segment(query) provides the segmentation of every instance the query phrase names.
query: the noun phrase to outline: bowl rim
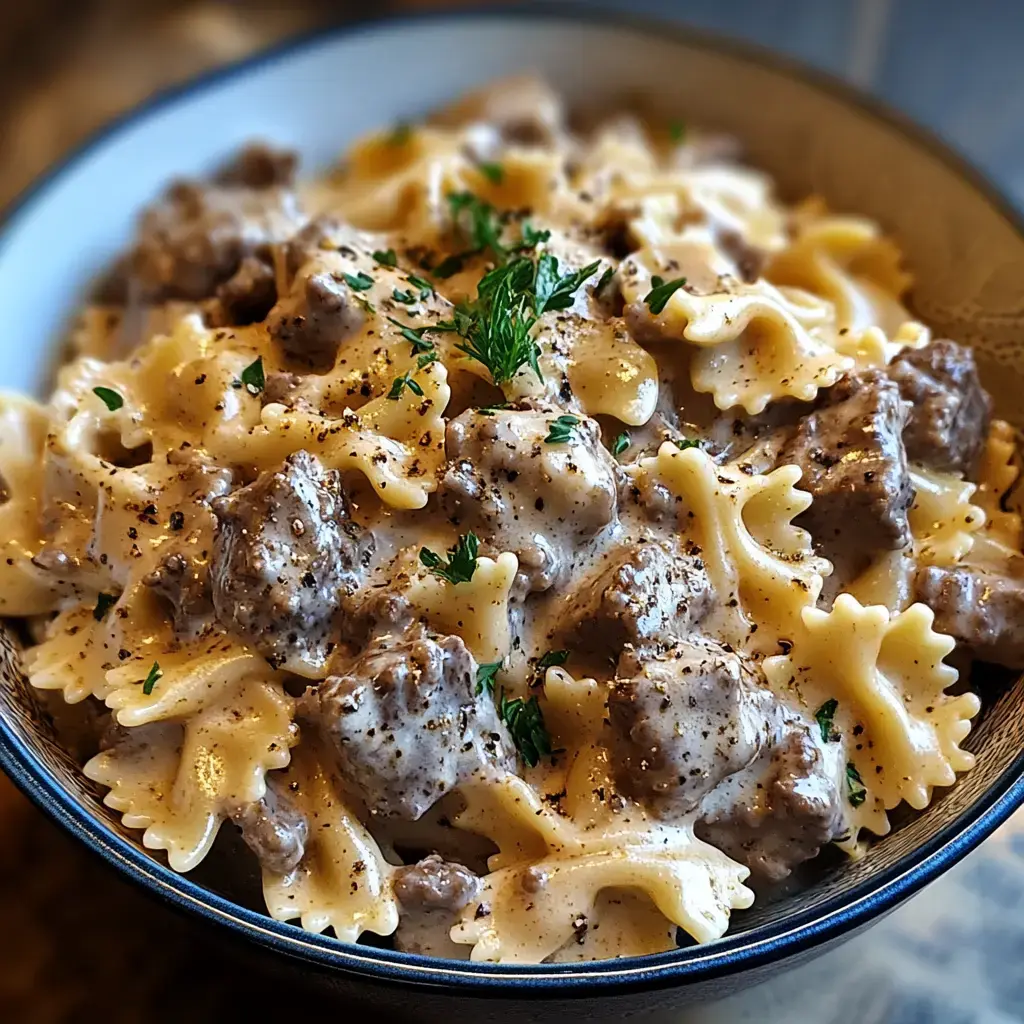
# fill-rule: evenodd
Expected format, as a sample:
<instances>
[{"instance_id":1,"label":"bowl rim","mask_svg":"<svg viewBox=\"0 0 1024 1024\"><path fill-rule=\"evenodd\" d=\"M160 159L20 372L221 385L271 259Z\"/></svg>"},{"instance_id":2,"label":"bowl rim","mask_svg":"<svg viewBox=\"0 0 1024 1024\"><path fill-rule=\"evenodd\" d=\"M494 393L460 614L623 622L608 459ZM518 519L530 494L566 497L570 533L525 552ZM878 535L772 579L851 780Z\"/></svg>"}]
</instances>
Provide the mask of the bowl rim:
<instances>
[{"instance_id":1,"label":"bowl rim","mask_svg":"<svg viewBox=\"0 0 1024 1024\"><path fill-rule=\"evenodd\" d=\"M45 768L37 756L0 717L0 766L27 797L95 854L150 893L179 910L187 910L245 940L327 970L374 980L429 986L463 994L566 997L649 991L721 978L805 952L861 928L918 891L970 852L1024 803L1024 751L1020 752L982 796L927 842L846 892L830 897L816 906L707 945L624 959L563 964L519 965L453 961L344 942L324 934L314 934L238 905L135 848L116 829L78 804ZM0 254L15 226L46 198L46 193L95 150L136 123L219 82L283 61L311 46L365 32L435 22L521 20L571 24L583 21L661 38L754 63L823 92L900 132L944 164L982 197L1024 239L1024 210L940 136L879 100L831 74L763 46L661 18L602 8L582 8L569 0L540 0L491 6L379 14L320 27L157 92L92 133L28 185L0 213Z\"/></svg>"}]
</instances>

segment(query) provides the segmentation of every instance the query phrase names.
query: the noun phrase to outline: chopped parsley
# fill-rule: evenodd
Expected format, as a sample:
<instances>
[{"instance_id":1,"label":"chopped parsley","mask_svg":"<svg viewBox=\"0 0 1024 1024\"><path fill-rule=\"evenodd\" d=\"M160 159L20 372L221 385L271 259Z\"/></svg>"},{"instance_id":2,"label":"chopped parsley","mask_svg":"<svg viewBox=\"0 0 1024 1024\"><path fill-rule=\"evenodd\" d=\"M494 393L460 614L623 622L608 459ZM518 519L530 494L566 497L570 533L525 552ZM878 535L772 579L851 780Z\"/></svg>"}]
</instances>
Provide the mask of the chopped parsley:
<instances>
[{"instance_id":1,"label":"chopped parsley","mask_svg":"<svg viewBox=\"0 0 1024 1024\"><path fill-rule=\"evenodd\" d=\"M478 408L476 412L480 415L494 415L499 411L508 408L508 402L498 402L487 406Z\"/></svg>"},{"instance_id":2,"label":"chopped parsley","mask_svg":"<svg viewBox=\"0 0 1024 1024\"><path fill-rule=\"evenodd\" d=\"M865 801L867 796L867 792L862 779L854 763L848 761L845 770L848 792L848 800L853 807L860 807Z\"/></svg>"},{"instance_id":3,"label":"chopped parsley","mask_svg":"<svg viewBox=\"0 0 1024 1024\"><path fill-rule=\"evenodd\" d=\"M96 604L93 611L93 618L97 621L101 621L105 617L107 613L116 603L118 599L117 595L112 595L104 593L100 593L97 598Z\"/></svg>"},{"instance_id":4,"label":"chopped parsley","mask_svg":"<svg viewBox=\"0 0 1024 1024\"><path fill-rule=\"evenodd\" d=\"M546 756L552 754L551 741L543 717L543 713L536 695L532 696L526 702L521 698L510 699L502 692L499 704L499 714L508 729L513 741L523 760L530 767L536 766L542 756Z\"/></svg>"},{"instance_id":5,"label":"chopped parsley","mask_svg":"<svg viewBox=\"0 0 1024 1024\"><path fill-rule=\"evenodd\" d=\"M500 216L493 206L469 192L451 193L447 196L453 219L467 236L473 247L471 254L491 250L499 260L504 260L507 251L500 241L503 227Z\"/></svg>"},{"instance_id":6,"label":"chopped parsley","mask_svg":"<svg viewBox=\"0 0 1024 1024\"><path fill-rule=\"evenodd\" d=\"M683 438L674 441L675 446L681 451L693 448L700 449L703 447L699 439Z\"/></svg>"},{"instance_id":7,"label":"chopped parsley","mask_svg":"<svg viewBox=\"0 0 1024 1024\"><path fill-rule=\"evenodd\" d=\"M544 439L545 443L554 444L567 443L571 441L574 435L574 429L580 422L578 417L568 414L564 414L557 417L549 426L549 433Z\"/></svg>"},{"instance_id":8,"label":"chopped parsley","mask_svg":"<svg viewBox=\"0 0 1024 1024\"><path fill-rule=\"evenodd\" d=\"M570 655L569 650L554 650L546 652L537 662L537 669L542 672L551 667L562 666L567 662Z\"/></svg>"},{"instance_id":9,"label":"chopped parsley","mask_svg":"<svg viewBox=\"0 0 1024 1024\"><path fill-rule=\"evenodd\" d=\"M656 315L663 311L668 301L675 292L686 284L686 278L682 277L668 282L656 274L652 279L652 290L645 296L644 301L648 306L651 312Z\"/></svg>"},{"instance_id":10,"label":"chopped parsley","mask_svg":"<svg viewBox=\"0 0 1024 1024\"><path fill-rule=\"evenodd\" d=\"M504 170L501 164L490 162L483 162L478 165L479 171L493 184L498 185L504 180Z\"/></svg>"},{"instance_id":11,"label":"chopped parsley","mask_svg":"<svg viewBox=\"0 0 1024 1024\"><path fill-rule=\"evenodd\" d=\"M364 291L370 288L374 283L374 279L362 272L358 272L355 276L344 272L343 277L347 284L353 289L357 291Z\"/></svg>"},{"instance_id":12,"label":"chopped parsley","mask_svg":"<svg viewBox=\"0 0 1024 1024\"><path fill-rule=\"evenodd\" d=\"M265 389L265 373L262 359L260 355L256 360L244 368L240 375L241 382L250 394L257 395Z\"/></svg>"},{"instance_id":13,"label":"chopped parsley","mask_svg":"<svg viewBox=\"0 0 1024 1024\"><path fill-rule=\"evenodd\" d=\"M595 294L601 293L612 279L615 272L611 266L608 266L602 274L595 286L593 290Z\"/></svg>"},{"instance_id":14,"label":"chopped parsley","mask_svg":"<svg viewBox=\"0 0 1024 1024\"><path fill-rule=\"evenodd\" d=\"M502 666L502 662L497 662L480 664L477 668L476 675L476 688L475 693L479 695L485 692L493 695L496 676Z\"/></svg>"},{"instance_id":15,"label":"chopped parsley","mask_svg":"<svg viewBox=\"0 0 1024 1024\"><path fill-rule=\"evenodd\" d=\"M517 248L520 251L532 250L542 243L547 242L550 238L551 234L550 230L545 229L541 230L536 230L531 226L529 222L524 222L522 228L522 239Z\"/></svg>"},{"instance_id":16,"label":"chopped parsley","mask_svg":"<svg viewBox=\"0 0 1024 1024\"><path fill-rule=\"evenodd\" d=\"M409 123L405 122L400 122L392 128L385 141L392 146L401 146L407 143L411 137L413 129Z\"/></svg>"},{"instance_id":17,"label":"chopped parsley","mask_svg":"<svg viewBox=\"0 0 1024 1024\"><path fill-rule=\"evenodd\" d=\"M411 377L411 371L395 378L387 394L387 398L393 400L398 400L401 396L407 387L415 395L422 397L424 393L420 384Z\"/></svg>"},{"instance_id":18,"label":"chopped parsley","mask_svg":"<svg viewBox=\"0 0 1024 1024\"><path fill-rule=\"evenodd\" d=\"M840 736L833 726L833 720L839 704L838 699L832 698L822 704L815 713L815 718L821 732L823 742L839 741Z\"/></svg>"},{"instance_id":19,"label":"chopped parsley","mask_svg":"<svg viewBox=\"0 0 1024 1024\"><path fill-rule=\"evenodd\" d=\"M142 690L143 694L148 696L152 693L156 683L162 677L162 672L157 661L155 661L149 671L145 679L142 683Z\"/></svg>"},{"instance_id":20,"label":"chopped parsley","mask_svg":"<svg viewBox=\"0 0 1024 1024\"><path fill-rule=\"evenodd\" d=\"M576 272L559 275L559 260L549 253L543 253L538 260L534 283L534 311L538 317L548 310L563 310L572 306L574 294L581 286L600 266L601 261L597 260Z\"/></svg>"},{"instance_id":21,"label":"chopped parsley","mask_svg":"<svg viewBox=\"0 0 1024 1024\"><path fill-rule=\"evenodd\" d=\"M378 264L393 268L397 266L397 256L393 247L386 250L377 250L372 253L373 258Z\"/></svg>"},{"instance_id":22,"label":"chopped parsley","mask_svg":"<svg viewBox=\"0 0 1024 1024\"><path fill-rule=\"evenodd\" d=\"M92 389L94 394L102 400L110 412L116 411L122 407L124 403L123 397L116 391L107 387L101 386L97 386Z\"/></svg>"},{"instance_id":23,"label":"chopped parsley","mask_svg":"<svg viewBox=\"0 0 1024 1024\"><path fill-rule=\"evenodd\" d=\"M619 434L615 439L612 446L612 454L616 456L620 455L630 447L631 443L630 435L624 431Z\"/></svg>"},{"instance_id":24,"label":"chopped parsley","mask_svg":"<svg viewBox=\"0 0 1024 1024\"><path fill-rule=\"evenodd\" d=\"M394 289L392 293L392 298L396 301L406 304L413 304L417 301L416 297L411 292Z\"/></svg>"},{"instance_id":25,"label":"chopped parsley","mask_svg":"<svg viewBox=\"0 0 1024 1024\"><path fill-rule=\"evenodd\" d=\"M434 289L433 285L425 279L414 274L408 274L407 279L410 284L419 289L419 299L425 299L433 293Z\"/></svg>"},{"instance_id":26,"label":"chopped parsley","mask_svg":"<svg viewBox=\"0 0 1024 1024\"><path fill-rule=\"evenodd\" d=\"M421 548L419 555L420 562L435 575L452 584L471 581L476 570L479 544L477 536L471 532L460 536L454 545L447 552L447 561L443 560L438 554L426 548Z\"/></svg>"},{"instance_id":27,"label":"chopped parsley","mask_svg":"<svg viewBox=\"0 0 1024 1024\"><path fill-rule=\"evenodd\" d=\"M668 127L670 139L673 143L678 144L684 141L687 131L686 124L681 120L675 119L670 122Z\"/></svg>"},{"instance_id":28,"label":"chopped parsley","mask_svg":"<svg viewBox=\"0 0 1024 1024\"><path fill-rule=\"evenodd\" d=\"M435 344L424 337L426 332L435 328L428 326L413 328L394 318L389 316L388 321L398 328L403 338L412 344L414 354L433 350Z\"/></svg>"}]
</instances>

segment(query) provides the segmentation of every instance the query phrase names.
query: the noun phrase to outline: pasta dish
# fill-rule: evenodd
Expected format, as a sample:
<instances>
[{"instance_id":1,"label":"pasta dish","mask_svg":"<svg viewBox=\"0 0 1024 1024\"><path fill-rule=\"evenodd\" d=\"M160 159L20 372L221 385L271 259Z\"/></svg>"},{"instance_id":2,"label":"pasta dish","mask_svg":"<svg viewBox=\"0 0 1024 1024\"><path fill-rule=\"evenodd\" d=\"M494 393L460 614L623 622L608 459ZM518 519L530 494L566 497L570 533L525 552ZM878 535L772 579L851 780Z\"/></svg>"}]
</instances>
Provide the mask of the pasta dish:
<instances>
[{"instance_id":1,"label":"pasta dish","mask_svg":"<svg viewBox=\"0 0 1024 1024\"><path fill-rule=\"evenodd\" d=\"M785 206L729 137L634 112L577 121L544 83L526 76L485 87L421 123L392 125L359 141L326 176L297 183L295 155L254 143L208 179L175 181L140 217L135 238L82 313L49 401L0 395L0 614L22 620L27 678L89 716L94 739L84 771L143 844L186 873L236 830L258 861L269 915L350 942L372 932L408 952L496 962L553 962L651 953L723 936L733 912L831 847L855 857L902 803L920 810L974 763L963 743L982 704L966 678L972 659L1024 668L1024 572L1020 517L1007 500L1017 476L1014 432L993 414L970 349L933 335L904 305L910 281L895 243L868 219L832 211L817 197Z\"/></svg>"}]
</instances>

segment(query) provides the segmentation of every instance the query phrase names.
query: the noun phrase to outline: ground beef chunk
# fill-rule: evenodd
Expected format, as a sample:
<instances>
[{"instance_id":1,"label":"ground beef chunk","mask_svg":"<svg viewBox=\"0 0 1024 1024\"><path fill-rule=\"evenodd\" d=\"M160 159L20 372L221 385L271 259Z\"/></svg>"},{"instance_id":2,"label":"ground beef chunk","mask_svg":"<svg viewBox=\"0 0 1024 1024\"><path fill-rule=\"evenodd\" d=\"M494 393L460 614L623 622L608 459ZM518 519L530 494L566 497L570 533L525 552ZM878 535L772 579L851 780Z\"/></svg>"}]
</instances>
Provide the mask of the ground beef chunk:
<instances>
[{"instance_id":1,"label":"ground beef chunk","mask_svg":"<svg viewBox=\"0 0 1024 1024\"><path fill-rule=\"evenodd\" d=\"M299 157L295 151L280 149L257 141L246 146L217 174L217 182L222 185L241 186L253 189L266 189L274 187L290 188L294 186Z\"/></svg>"},{"instance_id":2,"label":"ground beef chunk","mask_svg":"<svg viewBox=\"0 0 1024 1024\"><path fill-rule=\"evenodd\" d=\"M225 282L216 288L217 301L208 315L208 321L214 326L246 325L263 320L277 301L277 296L274 270L270 264L253 256L247 256L242 261L237 271Z\"/></svg>"},{"instance_id":3,"label":"ground beef chunk","mask_svg":"<svg viewBox=\"0 0 1024 1024\"><path fill-rule=\"evenodd\" d=\"M254 483L212 503L219 522L211 565L213 601L219 621L237 631L271 661L301 672L323 667L334 645L337 631L336 614L342 592L357 587L369 548L369 541L349 519L347 502L338 472L325 471L317 458L301 450L288 458L279 469L262 473Z\"/></svg>"},{"instance_id":4,"label":"ground beef chunk","mask_svg":"<svg viewBox=\"0 0 1024 1024\"><path fill-rule=\"evenodd\" d=\"M171 605L175 632L180 636L195 636L203 632L212 622L214 614L210 585L208 560L195 551L174 551L164 556L156 568L142 579L144 583Z\"/></svg>"},{"instance_id":5,"label":"ground beef chunk","mask_svg":"<svg viewBox=\"0 0 1024 1024\"><path fill-rule=\"evenodd\" d=\"M709 638L691 637L654 659L624 655L608 699L608 744L617 784L624 794L647 804L657 815L665 817L688 813L724 778L750 764L770 739L778 709L774 697L760 682L757 672L745 658Z\"/></svg>"},{"instance_id":6,"label":"ground beef chunk","mask_svg":"<svg viewBox=\"0 0 1024 1024\"><path fill-rule=\"evenodd\" d=\"M829 557L843 564L869 560L874 553L904 547L910 538L907 512L914 497L901 436L909 411L896 386L879 371L869 371L842 380L827 392L823 406L801 420L792 439L781 449L778 465L795 464L803 470L799 486L813 495L813 505L797 519Z\"/></svg>"},{"instance_id":7,"label":"ground beef chunk","mask_svg":"<svg viewBox=\"0 0 1024 1024\"><path fill-rule=\"evenodd\" d=\"M903 434L909 460L941 471L961 472L971 479L985 439L992 412L992 401L980 383L973 351L950 340L940 340L921 349L904 351L888 370L888 374L898 385L903 398L911 403L910 419Z\"/></svg>"},{"instance_id":8,"label":"ground beef chunk","mask_svg":"<svg viewBox=\"0 0 1024 1024\"><path fill-rule=\"evenodd\" d=\"M647 539L611 551L606 565L565 599L567 615L560 632L569 636L571 645L585 650L603 652L616 658L626 644L645 646L670 643L686 637L703 619L712 606L713 592L703 561L695 555L676 553L668 545Z\"/></svg>"},{"instance_id":9,"label":"ground beef chunk","mask_svg":"<svg viewBox=\"0 0 1024 1024\"><path fill-rule=\"evenodd\" d=\"M970 650L976 658L1016 669L1024 669L1024 559L1015 559L1011 567L1012 576L973 567L952 567L926 566L919 572L916 582L916 598L928 605L935 613L934 628L939 632L950 635Z\"/></svg>"},{"instance_id":10,"label":"ground beef chunk","mask_svg":"<svg viewBox=\"0 0 1024 1024\"><path fill-rule=\"evenodd\" d=\"M723 230L718 233L718 241L721 248L728 257L734 262L740 280L748 284L753 283L762 275L768 255L766 251L750 245L737 230Z\"/></svg>"},{"instance_id":11,"label":"ground beef chunk","mask_svg":"<svg viewBox=\"0 0 1024 1024\"><path fill-rule=\"evenodd\" d=\"M788 876L795 866L816 856L822 847L843 830L843 801L841 747L839 743L822 743L818 727L792 717L787 719L775 741L752 765L722 782L703 802L701 816L696 826L696 834L751 870L755 877L774 882Z\"/></svg>"},{"instance_id":12,"label":"ground beef chunk","mask_svg":"<svg viewBox=\"0 0 1024 1024\"><path fill-rule=\"evenodd\" d=\"M581 417L566 443L549 443L545 440L561 409L522 408L502 410L488 416L471 409L447 423L446 447L450 460L438 491L442 508L460 528L474 530L489 550L514 550L533 590L544 590L567 576L576 546L596 536L617 517L616 465L600 441L600 431L595 421Z\"/></svg>"},{"instance_id":13,"label":"ground beef chunk","mask_svg":"<svg viewBox=\"0 0 1024 1024\"><path fill-rule=\"evenodd\" d=\"M399 868L395 873L393 885L395 894L404 907L412 909L457 911L469 904L478 895L480 888L480 878L463 865L446 861L437 854L431 854L414 865Z\"/></svg>"},{"instance_id":14,"label":"ground beef chunk","mask_svg":"<svg viewBox=\"0 0 1024 1024\"><path fill-rule=\"evenodd\" d=\"M446 793L478 772L513 767L512 745L489 694L476 695L476 662L459 636L432 637L387 634L372 641L343 674L331 675L305 698L306 714L314 718L337 754L340 771L373 813L416 820Z\"/></svg>"},{"instance_id":15,"label":"ground beef chunk","mask_svg":"<svg viewBox=\"0 0 1024 1024\"><path fill-rule=\"evenodd\" d=\"M270 247L293 236L301 221L295 194L280 188L257 189L182 181L171 186L163 197L145 212L140 223L137 241L123 268L142 299L155 302L176 299L196 301L214 296L218 287L233 277L247 256L256 256L270 264Z\"/></svg>"},{"instance_id":16,"label":"ground beef chunk","mask_svg":"<svg viewBox=\"0 0 1024 1024\"><path fill-rule=\"evenodd\" d=\"M341 275L320 269L313 262L298 274L288 294L282 297L270 312L267 321L269 334L289 356L317 366L332 365L341 342L364 324L365 315Z\"/></svg>"},{"instance_id":17,"label":"ground beef chunk","mask_svg":"<svg viewBox=\"0 0 1024 1024\"><path fill-rule=\"evenodd\" d=\"M308 825L304 816L281 787L274 782L273 776L268 776L266 794L262 800L256 801L237 811L232 817L241 830L243 839L256 855L264 871L282 876L294 869L302 859L308 835Z\"/></svg>"}]
</instances>

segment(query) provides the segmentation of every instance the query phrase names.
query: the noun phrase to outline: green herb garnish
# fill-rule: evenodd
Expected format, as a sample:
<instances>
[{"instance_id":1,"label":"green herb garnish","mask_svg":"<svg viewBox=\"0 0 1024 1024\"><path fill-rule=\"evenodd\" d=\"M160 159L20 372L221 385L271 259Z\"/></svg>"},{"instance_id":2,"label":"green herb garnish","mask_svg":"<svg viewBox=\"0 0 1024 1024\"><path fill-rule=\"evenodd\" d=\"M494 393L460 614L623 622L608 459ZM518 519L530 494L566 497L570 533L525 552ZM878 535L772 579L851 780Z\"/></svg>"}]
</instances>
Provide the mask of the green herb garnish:
<instances>
[{"instance_id":1,"label":"green herb garnish","mask_svg":"<svg viewBox=\"0 0 1024 1024\"><path fill-rule=\"evenodd\" d=\"M557 417L549 426L549 433L544 439L545 443L552 444L570 443L574 435L574 429L580 422L578 417L568 414Z\"/></svg>"},{"instance_id":2,"label":"green herb garnish","mask_svg":"<svg viewBox=\"0 0 1024 1024\"><path fill-rule=\"evenodd\" d=\"M651 312L656 315L663 311L668 301L675 292L686 284L686 278L684 277L667 282L659 276L655 275L652 279L652 290L645 296L644 301L648 306Z\"/></svg>"},{"instance_id":3,"label":"green herb garnish","mask_svg":"<svg viewBox=\"0 0 1024 1024\"><path fill-rule=\"evenodd\" d=\"M417 301L416 297L410 291L400 291L397 289L393 289L392 298L396 301L406 304L413 304Z\"/></svg>"},{"instance_id":4,"label":"green herb garnish","mask_svg":"<svg viewBox=\"0 0 1024 1024\"><path fill-rule=\"evenodd\" d=\"M840 734L833 728L833 721L839 703L837 699L833 698L823 703L815 713L815 718L821 732L822 740L826 742L836 741L840 739Z\"/></svg>"},{"instance_id":5,"label":"green herb garnish","mask_svg":"<svg viewBox=\"0 0 1024 1024\"><path fill-rule=\"evenodd\" d=\"M499 706L499 714L508 729L513 741L523 760L530 767L536 766L542 756L550 755L552 751L550 738L544 722L542 710L536 695L525 701L520 698L508 699L502 691Z\"/></svg>"},{"instance_id":6,"label":"green herb garnish","mask_svg":"<svg viewBox=\"0 0 1024 1024\"><path fill-rule=\"evenodd\" d=\"M357 291L364 291L370 288L374 283L374 279L362 272L358 272L355 276L348 273L343 273L343 278L350 287Z\"/></svg>"},{"instance_id":7,"label":"green herb garnish","mask_svg":"<svg viewBox=\"0 0 1024 1024\"><path fill-rule=\"evenodd\" d=\"M421 548L419 555L420 562L435 575L452 584L471 581L477 566L479 541L476 535L471 532L459 537L455 545L448 549L446 562L439 555L427 548Z\"/></svg>"},{"instance_id":8,"label":"green herb garnish","mask_svg":"<svg viewBox=\"0 0 1024 1024\"><path fill-rule=\"evenodd\" d=\"M562 666L567 662L570 655L569 650L554 650L546 652L537 662L537 667L538 671L544 671L550 667Z\"/></svg>"},{"instance_id":9,"label":"green herb garnish","mask_svg":"<svg viewBox=\"0 0 1024 1024\"><path fill-rule=\"evenodd\" d=\"M422 388L419 383L412 378L409 371L404 374L395 378L387 394L387 398L393 400L398 400L401 396L406 387L415 395L422 397L424 393Z\"/></svg>"},{"instance_id":10,"label":"green herb garnish","mask_svg":"<svg viewBox=\"0 0 1024 1024\"><path fill-rule=\"evenodd\" d=\"M614 275L614 269L609 265L602 274L593 289L594 294L598 294L604 290Z\"/></svg>"},{"instance_id":11,"label":"green herb garnish","mask_svg":"<svg viewBox=\"0 0 1024 1024\"><path fill-rule=\"evenodd\" d=\"M390 248L384 251L378 250L373 252L372 256L377 263L381 265L393 268L397 266L397 256L394 249Z\"/></svg>"},{"instance_id":12,"label":"green herb garnish","mask_svg":"<svg viewBox=\"0 0 1024 1024\"><path fill-rule=\"evenodd\" d=\"M476 688L475 693L479 695L485 692L489 694L493 694L497 672L501 669L502 662L498 662L481 664L477 667L476 676Z\"/></svg>"},{"instance_id":13,"label":"green herb garnish","mask_svg":"<svg viewBox=\"0 0 1024 1024\"><path fill-rule=\"evenodd\" d=\"M103 386L97 386L92 389L94 394L102 400L111 413L121 408L124 403L123 397L116 391Z\"/></svg>"},{"instance_id":14,"label":"green herb garnish","mask_svg":"<svg viewBox=\"0 0 1024 1024\"><path fill-rule=\"evenodd\" d=\"M678 144L682 142L686 135L686 123L680 120L675 119L670 122L668 127L670 139L674 143Z\"/></svg>"},{"instance_id":15,"label":"green herb garnish","mask_svg":"<svg viewBox=\"0 0 1024 1024\"><path fill-rule=\"evenodd\" d=\"M620 455L630 447L631 443L630 435L626 432L621 432L615 439L612 446L612 454L616 456Z\"/></svg>"},{"instance_id":16,"label":"green herb garnish","mask_svg":"<svg viewBox=\"0 0 1024 1024\"><path fill-rule=\"evenodd\" d=\"M491 183L496 185L502 183L504 176L504 170L501 164L490 162L483 162L478 165L478 169Z\"/></svg>"},{"instance_id":17,"label":"green herb garnish","mask_svg":"<svg viewBox=\"0 0 1024 1024\"><path fill-rule=\"evenodd\" d=\"M559 276L559 259L549 253L544 253L538 259L534 285L534 311L538 317L548 310L562 310L571 307L575 293L580 287L600 266L601 261L597 260L578 271Z\"/></svg>"},{"instance_id":18,"label":"green herb garnish","mask_svg":"<svg viewBox=\"0 0 1024 1024\"><path fill-rule=\"evenodd\" d=\"M682 451L693 448L700 449L702 448L701 440L695 439L685 438L676 440L673 442L677 448Z\"/></svg>"},{"instance_id":19,"label":"green herb garnish","mask_svg":"<svg viewBox=\"0 0 1024 1024\"><path fill-rule=\"evenodd\" d=\"M240 375L241 382L246 388L249 393L255 395L259 394L265 389L265 373L261 355L256 360L244 368Z\"/></svg>"},{"instance_id":20,"label":"green herb garnish","mask_svg":"<svg viewBox=\"0 0 1024 1024\"><path fill-rule=\"evenodd\" d=\"M142 690L143 694L148 696L152 693L156 683L162 677L162 672L157 661L155 661L145 679L142 683Z\"/></svg>"},{"instance_id":21,"label":"green herb garnish","mask_svg":"<svg viewBox=\"0 0 1024 1024\"><path fill-rule=\"evenodd\" d=\"M499 260L503 260L507 253L501 242L502 225L500 217L493 206L469 192L448 194L447 198L453 218L466 234L476 253L490 249Z\"/></svg>"},{"instance_id":22,"label":"green herb garnish","mask_svg":"<svg viewBox=\"0 0 1024 1024\"><path fill-rule=\"evenodd\" d=\"M425 333L431 330L436 330L437 328L428 326L413 328L394 318L389 316L388 321L398 328L403 338L412 344L414 354L433 350L435 344L424 337Z\"/></svg>"},{"instance_id":23,"label":"green herb garnish","mask_svg":"<svg viewBox=\"0 0 1024 1024\"><path fill-rule=\"evenodd\" d=\"M433 285L425 279L414 274L408 274L407 279L410 284L419 289L419 299L426 299L429 295L433 293L434 289Z\"/></svg>"},{"instance_id":24,"label":"green herb garnish","mask_svg":"<svg viewBox=\"0 0 1024 1024\"><path fill-rule=\"evenodd\" d=\"M115 595L111 595L104 593L100 593L97 598L96 604L93 611L93 616L96 621L101 621L105 617L107 613L116 603L119 598Z\"/></svg>"},{"instance_id":25,"label":"green herb garnish","mask_svg":"<svg viewBox=\"0 0 1024 1024\"><path fill-rule=\"evenodd\" d=\"M524 222L522 228L522 236L520 244L516 247L518 251L530 250L536 248L536 246L549 240L551 235L551 231L546 229L540 230L533 229L529 222Z\"/></svg>"},{"instance_id":26,"label":"green herb garnish","mask_svg":"<svg viewBox=\"0 0 1024 1024\"><path fill-rule=\"evenodd\" d=\"M865 801L867 796L867 792L862 779L854 763L852 762L847 762L846 769L846 776L848 791L848 800L853 807L860 807Z\"/></svg>"},{"instance_id":27,"label":"green herb garnish","mask_svg":"<svg viewBox=\"0 0 1024 1024\"><path fill-rule=\"evenodd\" d=\"M435 277L444 280L458 273L464 268L466 260L476 253L469 251L450 255L440 262L431 272Z\"/></svg>"}]
</instances>

